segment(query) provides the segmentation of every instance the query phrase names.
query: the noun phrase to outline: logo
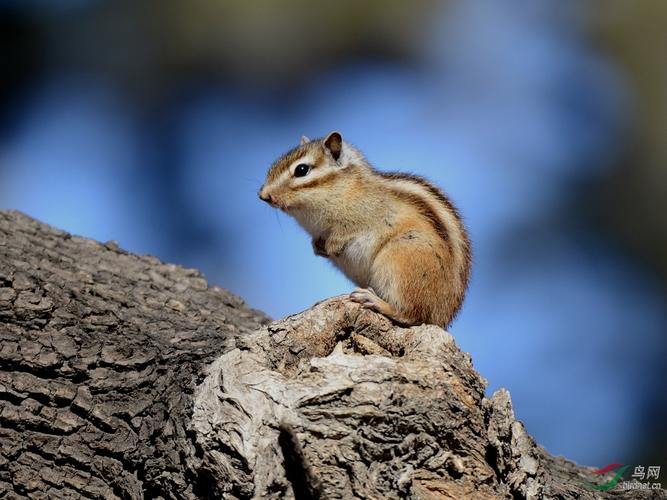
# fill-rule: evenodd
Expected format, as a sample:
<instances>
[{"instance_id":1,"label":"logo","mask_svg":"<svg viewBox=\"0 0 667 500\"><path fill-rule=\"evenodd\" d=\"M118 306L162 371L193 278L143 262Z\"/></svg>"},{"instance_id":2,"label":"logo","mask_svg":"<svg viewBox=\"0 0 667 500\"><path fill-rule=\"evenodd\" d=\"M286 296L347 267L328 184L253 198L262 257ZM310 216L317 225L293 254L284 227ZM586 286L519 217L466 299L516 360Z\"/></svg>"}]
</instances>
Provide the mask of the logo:
<instances>
[{"instance_id":1,"label":"logo","mask_svg":"<svg viewBox=\"0 0 667 500\"><path fill-rule=\"evenodd\" d=\"M623 481L620 488L625 490L644 489L662 489L661 483L649 481L652 479L658 480L660 473L660 466L653 465L646 467L639 465L634 467L634 471L632 475L632 481ZM588 488L599 491L607 491L615 487L623 479L623 475L630 466L617 463L612 463L600 469L593 471L594 474L601 475L614 472L613 478L601 484L590 483L590 482L585 483ZM646 479L646 482L640 482Z\"/></svg>"},{"instance_id":2,"label":"logo","mask_svg":"<svg viewBox=\"0 0 667 500\"><path fill-rule=\"evenodd\" d=\"M585 483L590 488L599 491L606 491L616 486L621 479L624 473L629 467L629 465L624 465L614 463L616 464L610 464L604 467L593 472L594 474L601 475L607 473L611 471L616 471L615 476L610 480L605 483L599 485L591 483Z\"/></svg>"}]
</instances>

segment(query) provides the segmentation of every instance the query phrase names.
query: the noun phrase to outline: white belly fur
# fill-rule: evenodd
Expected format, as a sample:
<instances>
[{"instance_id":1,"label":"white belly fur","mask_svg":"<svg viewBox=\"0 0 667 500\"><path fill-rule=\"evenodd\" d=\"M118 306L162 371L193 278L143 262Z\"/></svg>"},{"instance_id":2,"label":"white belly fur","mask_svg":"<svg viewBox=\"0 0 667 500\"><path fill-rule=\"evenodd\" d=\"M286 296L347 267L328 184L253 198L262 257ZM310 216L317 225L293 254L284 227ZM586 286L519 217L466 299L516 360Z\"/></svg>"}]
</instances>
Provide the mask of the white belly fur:
<instances>
[{"instance_id":1,"label":"white belly fur","mask_svg":"<svg viewBox=\"0 0 667 500\"><path fill-rule=\"evenodd\" d=\"M368 287L371 278L372 258L374 256L376 243L375 238L369 234L362 234L352 239L345 247L343 252L340 256L331 258L332 262L352 281L360 287Z\"/></svg>"},{"instance_id":2,"label":"white belly fur","mask_svg":"<svg viewBox=\"0 0 667 500\"><path fill-rule=\"evenodd\" d=\"M368 287L371 279L372 256L375 254L376 240L371 234L360 234L349 241L340 256L330 258L334 265L339 269L352 281L359 287ZM299 210L293 210L289 213L294 216L301 226L315 239L319 237L326 238L332 224L324 218L316 217L310 212Z\"/></svg>"}]
</instances>

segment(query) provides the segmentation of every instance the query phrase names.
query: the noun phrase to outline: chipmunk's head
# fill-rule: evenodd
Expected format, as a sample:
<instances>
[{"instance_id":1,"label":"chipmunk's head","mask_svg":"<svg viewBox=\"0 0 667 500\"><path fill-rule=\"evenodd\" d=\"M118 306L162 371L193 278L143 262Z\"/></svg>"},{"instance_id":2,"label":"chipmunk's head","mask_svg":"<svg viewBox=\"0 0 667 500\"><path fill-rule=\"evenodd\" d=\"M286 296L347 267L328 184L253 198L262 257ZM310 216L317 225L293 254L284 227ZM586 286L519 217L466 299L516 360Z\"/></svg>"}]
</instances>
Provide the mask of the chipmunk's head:
<instances>
[{"instance_id":1,"label":"chipmunk's head","mask_svg":"<svg viewBox=\"0 0 667 500\"><path fill-rule=\"evenodd\" d=\"M303 136L299 145L291 150L274 162L268 172L266 180L258 192L260 199L284 211L303 209L330 201L339 190L334 189L340 186L351 166L361 166L366 164L362 154L355 148L343 140L339 132L332 132L324 138L311 140Z\"/></svg>"}]
</instances>

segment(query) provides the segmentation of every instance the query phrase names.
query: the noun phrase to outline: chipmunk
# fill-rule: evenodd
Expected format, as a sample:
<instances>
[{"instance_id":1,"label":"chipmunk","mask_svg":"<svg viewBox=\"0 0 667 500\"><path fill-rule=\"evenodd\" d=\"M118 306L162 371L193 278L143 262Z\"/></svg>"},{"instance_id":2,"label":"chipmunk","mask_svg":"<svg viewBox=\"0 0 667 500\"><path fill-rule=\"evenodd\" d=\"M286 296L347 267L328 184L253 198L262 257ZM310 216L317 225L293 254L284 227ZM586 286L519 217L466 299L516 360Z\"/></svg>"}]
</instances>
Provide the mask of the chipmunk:
<instances>
[{"instance_id":1,"label":"chipmunk","mask_svg":"<svg viewBox=\"0 0 667 500\"><path fill-rule=\"evenodd\" d=\"M300 144L274 162L258 194L262 200L294 217L311 236L314 254L328 258L358 287L349 295L350 299L401 324L410 325L425 323L448 327L460 308L468 285L471 264L470 245L466 230L456 208L438 188L423 178L408 174L380 172L371 166L360 151L343 140L340 133L334 131L324 138L315 140L302 137Z\"/></svg>"}]
</instances>

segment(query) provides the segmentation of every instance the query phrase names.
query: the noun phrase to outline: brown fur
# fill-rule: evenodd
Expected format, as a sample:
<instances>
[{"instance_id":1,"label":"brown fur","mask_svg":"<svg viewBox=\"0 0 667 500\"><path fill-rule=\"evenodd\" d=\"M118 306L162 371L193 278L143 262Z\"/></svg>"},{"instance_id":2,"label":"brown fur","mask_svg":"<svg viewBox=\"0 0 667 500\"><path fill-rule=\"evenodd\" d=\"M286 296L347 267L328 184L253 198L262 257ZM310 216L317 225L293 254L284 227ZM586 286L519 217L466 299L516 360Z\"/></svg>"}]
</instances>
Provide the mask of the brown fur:
<instances>
[{"instance_id":1,"label":"brown fur","mask_svg":"<svg viewBox=\"0 0 667 500\"><path fill-rule=\"evenodd\" d=\"M358 151L344 141L337 151L327 150L327 139L317 139L292 149L273 164L261 192L263 198L294 216L312 236L317 253L329 257L349 278L360 286L369 288L354 290L350 298L399 322L409 324L430 323L447 327L460 309L468 283L470 268L470 244L458 211L442 191L422 177L407 174L379 172L372 168ZM311 166L311 173L301 178L295 178L289 169L302 159Z\"/></svg>"},{"instance_id":2,"label":"brown fur","mask_svg":"<svg viewBox=\"0 0 667 500\"><path fill-rule=\"evenodd\" d=\"M311 141L311 142L294 147L274 162L269 170L266 183L268 184L276 179L295 161L303 157L307 152L318 149L317 141Z\"/></svg>"},{"instance_id":3,"label":"brown fur","mask_svg":"<svg viewBox=\"0 0 667 500\"><path fill-rule=\"evenodd\" d=\"M394 179L407 180L420 185L427 189L438 201L444 205L449 212L453 214L457 221L459 221L463 230L461 235L465 238L464 254L467 265L461 267L461 273L460 278L466 285L466 289L469 282L472 257L470 247L470 243L467 233L463 224L463 220L458 210L444 193L438 188L424 178L416 175L396 172L383 172L375 171L382 177L390 180ZM443 238L447 240L447 235L441 233ZM436 222L433 223L436 228L440 233Z\"/></svg>"}]
</instances>

